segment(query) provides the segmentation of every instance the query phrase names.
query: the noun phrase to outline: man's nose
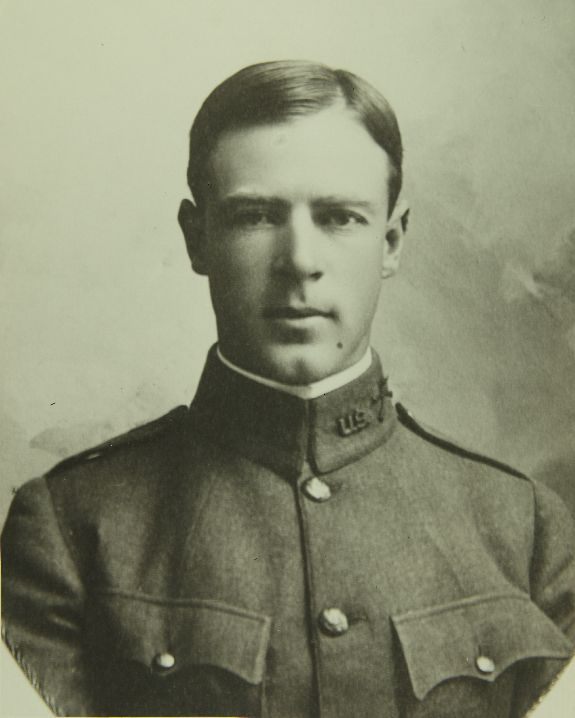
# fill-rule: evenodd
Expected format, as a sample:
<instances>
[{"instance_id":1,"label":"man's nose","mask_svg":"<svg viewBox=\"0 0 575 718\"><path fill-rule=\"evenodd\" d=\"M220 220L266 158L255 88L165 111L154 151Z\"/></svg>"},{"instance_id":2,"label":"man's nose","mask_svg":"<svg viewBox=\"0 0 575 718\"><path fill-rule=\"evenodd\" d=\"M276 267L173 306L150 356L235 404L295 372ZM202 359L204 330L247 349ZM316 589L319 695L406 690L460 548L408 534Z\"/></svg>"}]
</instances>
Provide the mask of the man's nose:
<instances>
[{"instance_id":1,"label":"man's nose","mask_svg":"<svg viewBox=\"0 0 575 718\"><path fill-rule=\"evenodd\" d=\"M283 275L301 279L309 279L318 280L323 274L323 268L321 260L321 232L314 222L311 212L305 207L299 207L293 209L278 238L278 245L275 266L277 272Z\"/></svg>"}]
</instances>

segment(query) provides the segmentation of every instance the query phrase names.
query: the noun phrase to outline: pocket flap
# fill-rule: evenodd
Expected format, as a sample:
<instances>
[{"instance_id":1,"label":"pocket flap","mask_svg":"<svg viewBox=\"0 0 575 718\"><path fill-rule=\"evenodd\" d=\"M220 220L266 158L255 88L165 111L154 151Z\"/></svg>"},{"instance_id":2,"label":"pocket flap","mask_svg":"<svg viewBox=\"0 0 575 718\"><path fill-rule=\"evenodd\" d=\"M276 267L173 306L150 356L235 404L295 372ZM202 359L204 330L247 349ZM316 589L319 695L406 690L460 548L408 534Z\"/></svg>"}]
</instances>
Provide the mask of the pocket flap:
<instances>
[{"instance_id":1,"label":"pocket flap","mask_svg":"<svg viewBox=\"0 0 575 718\"><path fill-rule=\"evenodd\" d=\"M571 643L550 619L524 594L475 595L456 602L395 615L392 620L400 640L415 695L420 701L437 684L454 677L471 677L491 682L516 661L534 657L565 659L573 653Z\"/></svg>"},{"instance_id":2,"label":"pocket flap","mask_svg":"<svg viewBox=\"0 0 575 718\"><path fill-rule=\"evenodd\" d=\"M101 635L95 639L100 643L104 642L106 652L120 653L123 658L146 665L160 674L169 674L190 666L210 665L226 669L252 684L259 684L263 678L271 624L270 617L216 601L188 599L166 600L120 593L108 593L99 596L93 618L93 630Z\"/></svg>"}]
</instances>

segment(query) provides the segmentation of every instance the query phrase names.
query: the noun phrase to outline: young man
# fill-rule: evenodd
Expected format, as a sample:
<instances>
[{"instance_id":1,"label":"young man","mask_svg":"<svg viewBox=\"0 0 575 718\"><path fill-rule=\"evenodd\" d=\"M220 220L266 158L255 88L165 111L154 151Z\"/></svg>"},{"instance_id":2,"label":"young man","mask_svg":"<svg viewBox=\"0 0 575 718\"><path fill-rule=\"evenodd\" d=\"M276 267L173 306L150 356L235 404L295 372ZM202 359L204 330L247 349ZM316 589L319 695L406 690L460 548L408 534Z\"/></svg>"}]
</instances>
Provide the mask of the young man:
<instances>
[{"instance_id":1,"label":"young man","mask_svg":"<svg viewBox=\"0 0 575 718\"><path fill-rule=\"evenodd\" d=\"M521 716L571 657L575 609L575 576L570 516L555 495L507 467L436 437L393 403L377 357L370 349L370 331L383 279L396 271L407 221L407 206L400 200L402 145L395 117L388 103L360 77L311 63L277 62L248 67L225 81L207 98L192 127L189 178L194 202L183 200L179 215L193 269L208 278L219 331L192 405L71 459L18 491L2 537L5 640L34 684L57 713L80 715L233 715L334 718L361 715L413 718Z\"/></svg>"}]
</instances>

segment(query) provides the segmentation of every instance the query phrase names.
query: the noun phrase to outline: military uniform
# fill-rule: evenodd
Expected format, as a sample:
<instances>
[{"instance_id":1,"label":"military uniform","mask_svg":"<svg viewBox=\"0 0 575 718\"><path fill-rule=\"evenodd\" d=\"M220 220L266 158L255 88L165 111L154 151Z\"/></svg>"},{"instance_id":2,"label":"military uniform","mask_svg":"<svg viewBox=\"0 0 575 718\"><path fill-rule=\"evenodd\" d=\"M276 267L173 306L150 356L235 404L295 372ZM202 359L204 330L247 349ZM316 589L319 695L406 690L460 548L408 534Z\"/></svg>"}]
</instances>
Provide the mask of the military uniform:
<instances>
[{"instance_id":1,"label":"military uniform","mask_svg":"<svg viewBox=\"0 0 575 718\"><path fill-rule=\"evenodd\" d=\"M3 603L6 643L56 713L78 715L240 715L280 718L345 718L364 715L394 718L519 717L557 674L571 656L575 610L575 579L570 516L554 494L509 468L459 448L429 433L392 401L376 358L369 370L350 383L319 398L304 401L253 382L223 366L212 349L191 409L180 407L162 419L61 464L44 477L26 484L15 497L3 535Z\"/></svg>"}]
</instances>

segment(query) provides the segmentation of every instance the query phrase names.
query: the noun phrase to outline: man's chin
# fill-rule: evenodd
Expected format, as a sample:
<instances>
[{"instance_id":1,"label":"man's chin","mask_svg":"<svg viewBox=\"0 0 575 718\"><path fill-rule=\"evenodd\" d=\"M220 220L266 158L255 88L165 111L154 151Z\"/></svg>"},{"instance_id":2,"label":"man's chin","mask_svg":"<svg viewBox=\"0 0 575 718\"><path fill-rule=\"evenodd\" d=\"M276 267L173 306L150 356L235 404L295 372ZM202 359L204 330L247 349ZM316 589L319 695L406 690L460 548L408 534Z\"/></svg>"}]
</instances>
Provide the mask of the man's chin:
<instances>
[{"instance_id":1,"label":"man's chin","mask_svg":"<svg viewBox=\"0 0 575 718\"><path fill-rule=\"evenodd\" d=\"M262 359L262 369L259 373L277 382L292 385L308 385L326 378L342 370L355 363L355 359L342 356L340 350L335 351L322 346L305 346L297 345L276 347L267 351Z\"/></svg>"}]
</instances>

